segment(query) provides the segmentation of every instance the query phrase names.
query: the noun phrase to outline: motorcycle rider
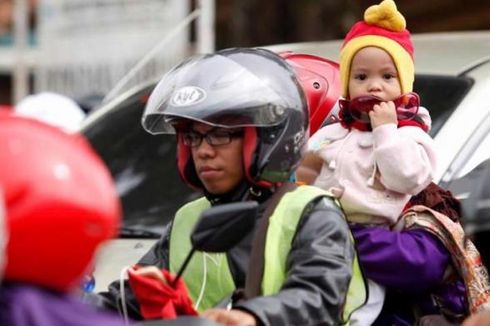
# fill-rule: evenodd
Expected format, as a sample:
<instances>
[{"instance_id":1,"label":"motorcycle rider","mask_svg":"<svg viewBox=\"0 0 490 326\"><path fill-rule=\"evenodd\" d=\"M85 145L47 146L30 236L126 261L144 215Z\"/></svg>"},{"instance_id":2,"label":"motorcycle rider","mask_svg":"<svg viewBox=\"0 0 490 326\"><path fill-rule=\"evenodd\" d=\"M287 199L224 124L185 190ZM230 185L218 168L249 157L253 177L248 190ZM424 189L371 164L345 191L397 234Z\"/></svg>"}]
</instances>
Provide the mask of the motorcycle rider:
<instances>
[{"instance_id":1,"label":"motorcycle rider","mask_svg":"<svg viewBox=\"0 0 490 326\"><path fill-rule=\"evenodd\" d=\"M120 217L120 203L110 175L106 167L85 140L79 135L70 135L56 128L32 119L17 116L0 109L0 187L3 191L5 206L5 226L8 233L6 248L6 260L2 283L0 287L0 325L35 326L82 325L123 325L122 320L116 316L98 312L80 300L75 293L92 263L94 253L101 243L113 237L116 233Z\"/></svg>"},{"instance_id":2,"label":"motorcycle rider","mask_svg":"<svg viewBox=\"0 0 490 326\"><path fill-rule=\"evenodd\" d=\"M267 50L235 48L218 51L214 54L194 57L185 61L166 74L151 94L142 119L143 127L152 134L177 132L177 162L180 175L186 184L201 191L204 196L182 207L155 246L140 260L139 265L153 265L175 273L188 251L190 234L199 214L209 206L253 199L260 204L255 230L251 232L236 246L224 254L196 253L183 276L196 309L209 319L228 325L286 325L339 324L348 319L350 312L365 301L364 284L359 271L351 235L341 211L327 193L317 188L306 186L286 188L287 182L301 160L308 136L309 119L306 99L292 68L279 56ZM124 288L126 300L122 300L118 283L113 283L107 292L102 294L113 308L127 307L130 317L142 319L139 304L128 285ZM235 290L245 287L245 298L234 301L230 310L215 308ZM262 254L263 269L256 268L255 259L257 251ZM255 293L250 285L255 277L259 280ZM265 224L262 245L258 245L262 228Z\"/></svg>"}]
</instances>

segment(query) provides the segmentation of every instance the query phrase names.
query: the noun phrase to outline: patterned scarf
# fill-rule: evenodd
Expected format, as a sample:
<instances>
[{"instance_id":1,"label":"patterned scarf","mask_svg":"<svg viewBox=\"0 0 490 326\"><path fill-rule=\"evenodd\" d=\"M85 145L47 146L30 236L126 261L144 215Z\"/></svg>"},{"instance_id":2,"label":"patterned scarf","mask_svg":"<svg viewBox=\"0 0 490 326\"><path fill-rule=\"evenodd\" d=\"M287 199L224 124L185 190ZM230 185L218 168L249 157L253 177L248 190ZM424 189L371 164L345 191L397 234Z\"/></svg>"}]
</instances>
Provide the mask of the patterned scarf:
<instances>
[{"instance_id":1,"label":"patterned scarf","mask_svg":"<svg viewBox=\"0 0 490 326\"><path fill-rule=\"evenodd\" d=\"M435 235L444 245L450 253L454 267L463 280L466 288L467 301L469 304L469 312L474 313L490 309L490 286L488 273L482 262L479 252L471 241L465 236L463 228L459 222L425 206L418 205L410 207L403 215L404 229L421 228Z\"/></svg>"},{"instance_id":2,"label":"patterned scarf","mask_svg":"<svg viewBox=\"0 0 490 326\"><path fill-rule=\"evenodd\" d=\"M340 109L338 115L339 121L343 127L349 130L353 128L362 131L372 131L371 124L356 120L352 117L350 113L345 110ZM407 120L398 120L398 128L408 126L413 126L418 127L428 133L429 128L419 116L415 116L413 119Z\"/></svg>"}]
</instances>

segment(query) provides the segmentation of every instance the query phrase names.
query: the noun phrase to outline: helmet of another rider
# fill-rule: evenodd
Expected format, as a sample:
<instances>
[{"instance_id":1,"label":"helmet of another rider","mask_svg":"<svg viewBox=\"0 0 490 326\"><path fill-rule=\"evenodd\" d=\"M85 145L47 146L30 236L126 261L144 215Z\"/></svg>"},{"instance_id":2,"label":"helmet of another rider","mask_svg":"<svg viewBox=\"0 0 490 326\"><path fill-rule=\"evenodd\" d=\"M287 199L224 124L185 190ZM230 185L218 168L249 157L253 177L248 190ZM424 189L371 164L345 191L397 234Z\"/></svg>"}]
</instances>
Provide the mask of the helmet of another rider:
<instances>
[{"instance_id":1,"label":"helmet of another rider","mask_svg":"<svg viewBox=\"0 0 490 326\"><path fill-rule=\"evenodd\" d=\"M317 56L286 51L279 53L293 68L306 96L308 104L310 121L310 135L314 134L322 125L332 110L339 99L341 90L339 66L336 62Z\"/></svg>"},{"instance_id":2,"label":"helmet of another rider","mask_svg":"<svg viewBox=\"0 0 490 326\"><path fill-rule=\"evenodd\" d=\"M95 251L101 243L115 236L120 222L121 209L119 199L111 176L107 168L82 135L66 133L57 128L35 120L3 113L0 116L0 187L3 191L6 212L5 221L8 234L4 280L34 284L57 291L67 291L79 286L85 273L91 269Z\"/></svg>"}]
</instances>

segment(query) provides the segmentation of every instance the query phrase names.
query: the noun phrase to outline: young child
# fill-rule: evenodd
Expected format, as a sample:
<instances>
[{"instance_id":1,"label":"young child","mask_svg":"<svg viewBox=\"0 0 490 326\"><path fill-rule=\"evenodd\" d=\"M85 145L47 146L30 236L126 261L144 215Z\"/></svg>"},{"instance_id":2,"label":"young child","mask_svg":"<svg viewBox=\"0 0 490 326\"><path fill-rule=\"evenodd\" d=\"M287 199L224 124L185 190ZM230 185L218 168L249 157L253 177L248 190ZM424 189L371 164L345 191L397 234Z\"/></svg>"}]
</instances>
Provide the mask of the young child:
<instances>
[{"instance_id":1,"label":"young child","mask_svg":"<svg viewBox=\"0 0 490 326\"><path fill-rule=\"evenodd\" d=\"M428 111L418 105L418 96L412 92L414 77L413 46L403 17L392 0L384 0L379 5L371 6L365 11L364 20L355 24L346 36L340 55L340 69L341 91L344 99L340 101L339 123L328 125L313 135L308 144L309 155L305 161L306 165L322 167L314 184L333 193L340 201L350 223L390 228L394 226L411 196L421 192L431 181L436 165L432 139L427 133L431 123ZM369 325L374 321L382 308L384 297L384 288L370 280L369 285L369 300L366 306L358 312L358 324Z\"/></svg>"}]
</instances>

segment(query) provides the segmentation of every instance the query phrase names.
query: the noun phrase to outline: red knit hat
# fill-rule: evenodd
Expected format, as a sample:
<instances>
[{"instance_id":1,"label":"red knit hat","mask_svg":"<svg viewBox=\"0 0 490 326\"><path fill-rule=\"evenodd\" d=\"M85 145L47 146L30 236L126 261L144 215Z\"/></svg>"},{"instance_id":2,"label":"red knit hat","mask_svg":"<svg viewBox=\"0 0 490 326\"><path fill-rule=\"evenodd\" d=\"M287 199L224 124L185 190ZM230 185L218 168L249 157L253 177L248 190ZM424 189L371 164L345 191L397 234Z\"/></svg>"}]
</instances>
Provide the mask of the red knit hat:
<instances>
[{"instance_id":1,"label":"red knit hat","mask_svg":"<svg viewBox=\"0 0 490 326\"><path fill-rule=\"evenodd\" d=\"M391 57L397 69L402 93L412 92L414 77L414 63L413 56L414 50L410 34L406 27L405 17L397 10L396 3L392 0L384 0L378 5L374 5L368 8L364 14L364 21L357 22L351 29L345 38L340 55L340 71L342 87L342 97L349 98L348 88L351 62L355 54L361 49L367 47L377 47L386 51Z\"/></svg>"}]
</instances>

